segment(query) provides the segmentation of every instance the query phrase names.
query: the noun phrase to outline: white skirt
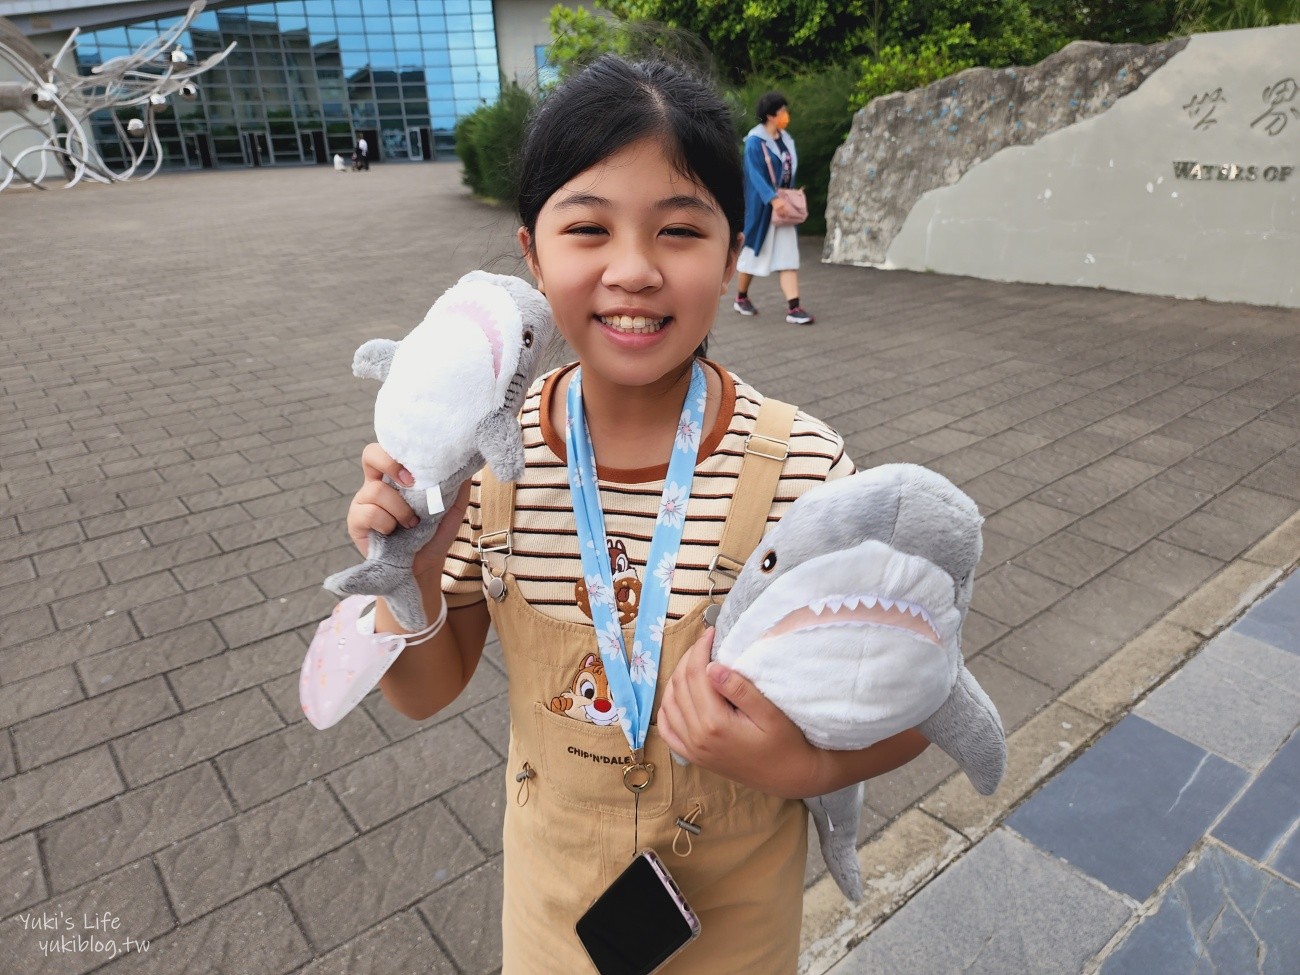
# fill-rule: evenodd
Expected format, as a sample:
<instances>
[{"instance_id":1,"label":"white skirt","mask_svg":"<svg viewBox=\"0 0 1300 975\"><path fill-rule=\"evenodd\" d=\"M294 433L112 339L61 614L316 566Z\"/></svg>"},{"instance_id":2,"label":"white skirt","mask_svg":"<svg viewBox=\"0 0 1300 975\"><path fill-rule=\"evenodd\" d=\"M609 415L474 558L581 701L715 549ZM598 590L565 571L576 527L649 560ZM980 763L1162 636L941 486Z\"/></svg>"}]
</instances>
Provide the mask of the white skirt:
<instances>
[{"instance_id":1,"label":"white skirt","mask_svg":"<svg viewBox=\"0 0 1300 975\"><path fill-rule=\"evenodd\" d=\"M760 250L757 254L747 244L742 250L737 266L738 272L766 278L772 271L797 270L800 265L797 237L797 228L791 225L777 226L770 225Z\"/></svg>"}]
</instances>

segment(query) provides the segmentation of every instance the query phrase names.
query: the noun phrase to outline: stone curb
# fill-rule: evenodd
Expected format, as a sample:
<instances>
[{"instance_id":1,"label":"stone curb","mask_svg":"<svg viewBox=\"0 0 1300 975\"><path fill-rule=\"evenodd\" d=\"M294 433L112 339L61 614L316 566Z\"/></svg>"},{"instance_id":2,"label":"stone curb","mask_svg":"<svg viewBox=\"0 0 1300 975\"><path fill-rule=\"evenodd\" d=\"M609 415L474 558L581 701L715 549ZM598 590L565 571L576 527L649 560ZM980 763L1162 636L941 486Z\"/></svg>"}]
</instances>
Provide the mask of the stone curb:
<instances>
[{"instance_id":1,"label":"stone curb","mask_svg":"<svg viewBox=\"0 0 1300 975\"><path fill-rule=\"evenodd\" d=\"M1283 524L1228 565L1149 628L1141 633L1008 737L1008 771L997 792L987 798L976 793L957 772L858 849L865 896L858 904L847 903L830 877L825 875L805 892L799 975L823 975L931 880L988 833L1058 768L1079 754L1133 708L1138 701L1173 672L1201 645L1228 625L1292 567L1300 563L1300 514L1298 510Z\"/></svg>"}]
</instances>

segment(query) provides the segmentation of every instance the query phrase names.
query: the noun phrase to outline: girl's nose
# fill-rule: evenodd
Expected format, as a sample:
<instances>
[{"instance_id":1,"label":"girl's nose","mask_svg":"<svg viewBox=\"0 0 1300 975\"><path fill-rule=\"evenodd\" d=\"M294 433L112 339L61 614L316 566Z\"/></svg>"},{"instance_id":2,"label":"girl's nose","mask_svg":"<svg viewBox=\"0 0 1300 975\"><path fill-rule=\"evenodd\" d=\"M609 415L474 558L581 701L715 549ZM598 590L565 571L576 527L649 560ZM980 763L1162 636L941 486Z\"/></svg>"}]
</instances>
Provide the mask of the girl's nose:
<instances>
[{"instance_id":1,"label":"girl's nose","mask_svg":"<svg viewBox=\"0 0 1300 975\"><path fill-rule=\"evenodd\" d=\"M602 282L606 287L619 289L631 293L639 292L662 285L663 280L658 268L651 255L644 247L637 243L629 243L612 254L602 277Z\"/></svg>"}]
</instances>

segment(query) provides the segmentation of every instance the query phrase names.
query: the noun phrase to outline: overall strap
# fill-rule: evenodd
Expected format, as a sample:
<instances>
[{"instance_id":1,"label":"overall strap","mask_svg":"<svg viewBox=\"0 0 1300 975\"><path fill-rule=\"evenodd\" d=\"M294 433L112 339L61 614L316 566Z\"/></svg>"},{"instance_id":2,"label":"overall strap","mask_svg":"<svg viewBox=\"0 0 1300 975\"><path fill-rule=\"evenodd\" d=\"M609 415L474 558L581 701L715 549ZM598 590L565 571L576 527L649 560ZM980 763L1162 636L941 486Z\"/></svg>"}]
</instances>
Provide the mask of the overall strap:
<instances>
[{"instance_id":1,"label":"overall strap","mask_svg":"<svg viewBox=\"0 0 1300 975\"><path fill-rule=\"evenodd\" d=\"M796 406L766 397L759 408L754 431L745 441L745 455L717 553L710 564L709 572L711 588L715 584L713 572L718 571L734 579L763 536L781 472L788 453Z\"/></svg>"},{"instance_id":2,"label":"overall strap","mask_svg":"<svg viewBox=\"0 0 1300 975\"><path fill-rule=\"evenodd\" d=\"M480 473L480 507L482 528L476 541L480 562L485 573L500 578L505 573L505 561L512 553L512 534L514 514L516 485L512 482L501 483L486 465ZM490 566L487 561L487 555L498 553L502 558L499 566Z\"/></svg>"}]
</instances>

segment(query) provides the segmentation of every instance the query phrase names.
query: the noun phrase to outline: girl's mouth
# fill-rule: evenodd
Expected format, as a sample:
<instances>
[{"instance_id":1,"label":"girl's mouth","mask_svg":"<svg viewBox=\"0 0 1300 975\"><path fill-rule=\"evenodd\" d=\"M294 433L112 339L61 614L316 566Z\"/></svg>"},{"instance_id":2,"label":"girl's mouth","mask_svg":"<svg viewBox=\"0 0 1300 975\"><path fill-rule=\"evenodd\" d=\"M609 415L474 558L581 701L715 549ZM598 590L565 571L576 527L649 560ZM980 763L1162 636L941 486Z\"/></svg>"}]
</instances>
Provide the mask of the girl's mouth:
<instances>
[{"instance_id":1,"label":"girl's mouth","mask_svg":"<svg viewBox=\"0 0 1300 975\"><path fill-rule=\"evenodd\" d=\"M595 318L604 326L622 334L653 334L665 327L671 320L671 315L660 319L643 317L621 316L599 316Z\"/></svg>"}]
</instances>

